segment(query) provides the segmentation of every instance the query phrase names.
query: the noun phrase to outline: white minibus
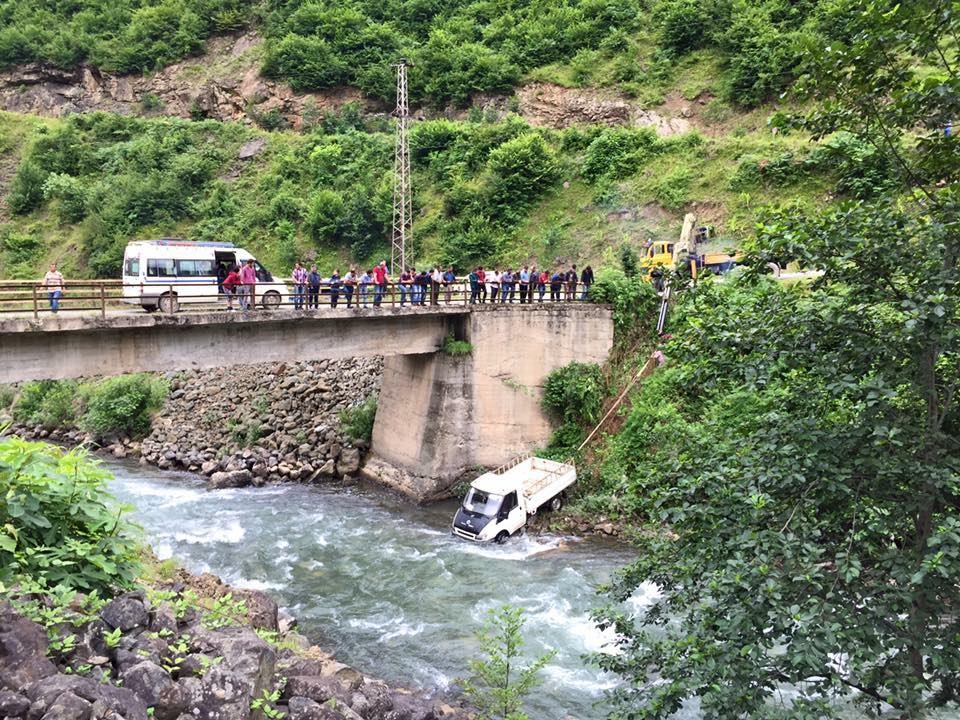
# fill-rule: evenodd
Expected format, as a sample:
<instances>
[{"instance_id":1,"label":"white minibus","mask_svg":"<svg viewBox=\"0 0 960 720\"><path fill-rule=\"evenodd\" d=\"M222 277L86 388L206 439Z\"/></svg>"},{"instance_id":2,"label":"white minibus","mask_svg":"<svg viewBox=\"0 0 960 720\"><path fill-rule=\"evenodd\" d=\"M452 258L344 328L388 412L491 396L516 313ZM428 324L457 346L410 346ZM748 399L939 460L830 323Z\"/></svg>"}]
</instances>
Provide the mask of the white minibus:
<instances>
[{"instance_id":1,"label":"white minibus","mask_svg":"<svg viewBox=\"0 0 960 720\"><path fill-rule=\"evenodd\" d=\"M219 282L234 265L241 266L250 259L254 260L257 276L255 291L256 303L269 310L289 302L289 290L283 282L276 282L270 272L254 259L250 253L227 242L192 241L174 238L129 242L125 250L123 268L123 300L127 303L141 305L148 313L159 309L166 313L177 312L181 304L198 303L215 303L224 298Z\"/></svg>"}]
</instances>

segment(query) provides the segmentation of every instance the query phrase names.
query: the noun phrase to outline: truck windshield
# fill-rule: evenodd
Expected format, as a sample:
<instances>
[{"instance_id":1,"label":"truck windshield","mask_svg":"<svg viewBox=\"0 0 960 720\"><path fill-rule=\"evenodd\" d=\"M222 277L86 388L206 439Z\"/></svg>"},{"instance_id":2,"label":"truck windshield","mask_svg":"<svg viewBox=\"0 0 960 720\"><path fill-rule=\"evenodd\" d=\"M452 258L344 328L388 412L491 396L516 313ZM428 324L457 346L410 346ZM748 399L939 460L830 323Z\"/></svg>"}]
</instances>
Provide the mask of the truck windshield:
<instances>
[{"instance_id":1,"label":"truck windshield","mask_svg":"<svg viewBox=\"0 0 960 720\"><path fill-rule=\"evenodd\" d=\"M491 494L472 488L471 488L463 502L463 507L466 511L490 517L495 516L499 510L503 497L499 495Z\"/></svg>"}]
</instances>

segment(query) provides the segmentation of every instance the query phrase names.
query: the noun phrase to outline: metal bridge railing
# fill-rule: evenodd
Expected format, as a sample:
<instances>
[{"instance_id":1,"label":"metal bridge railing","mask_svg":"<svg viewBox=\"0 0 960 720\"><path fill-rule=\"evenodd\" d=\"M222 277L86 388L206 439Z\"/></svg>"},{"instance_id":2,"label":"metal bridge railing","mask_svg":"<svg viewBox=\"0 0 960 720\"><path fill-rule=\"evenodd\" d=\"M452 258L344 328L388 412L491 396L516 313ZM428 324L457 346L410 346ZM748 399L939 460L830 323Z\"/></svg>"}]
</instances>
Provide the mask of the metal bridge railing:
<instances>
[{"instance_id":1,"label":"metal bridge railing","mask_svg":"<svg viewBox=\"0 0 960 720\"><path fill-rule=\"evenodd\" d=\"M418 286L391 281L384 287L378 304L376 287L372 284L348 287L325 280L315 290L308 287L300 294L288 283L284 294L276 290L284 283L259 283L254 286L253 309L262 310L281 308L310 312L333 308L408 307L527 304L581 301L585 289L579 282L574 286L564 283L561 289L551 289L548 283L541 291L535 283L525 293L518 282L512 288L484 286L482 291L474 293L467 279L459 278L455 282L438 286ZM195 282L178 281L142 283L125 283L119 280L73 280L66 282L59 300L59 311L93 313L106 317L107 311L138 306L171 314L196 305L198 310L226 309L230 303L217 282L203 280ZM31 315L34 319L54 313L47 288L36 281L0 280L0 317L14 315ZM233 308L240 309L240 296L232 297ZM173 300L164 302L165 297Z\"/></svg>"}]
</instances>

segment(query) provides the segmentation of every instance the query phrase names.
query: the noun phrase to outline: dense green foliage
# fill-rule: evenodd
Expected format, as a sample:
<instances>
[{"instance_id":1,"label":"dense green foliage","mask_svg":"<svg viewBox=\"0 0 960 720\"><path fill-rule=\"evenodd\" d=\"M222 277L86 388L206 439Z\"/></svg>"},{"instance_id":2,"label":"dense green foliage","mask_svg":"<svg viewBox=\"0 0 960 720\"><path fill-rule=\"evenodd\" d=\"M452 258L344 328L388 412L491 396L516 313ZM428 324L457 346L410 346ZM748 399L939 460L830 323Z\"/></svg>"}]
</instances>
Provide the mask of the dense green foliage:
<instances>
[{"instance_id":1,"label":"dense green foliage","mask_svg":"<svg viewBox=\"0 0 960 720\"><path fill-rule=\"evenodd\" d=\"M134 527L122 516L127 509L113 504L104 486L109 474L81 451L64 452L52 446L10 438L0 442L0 581L10 584L23 576L51 588L58 585L72 589L107 592L114 588L130 586L140 568L133 536Z\"/></svg>"},{"instance_id":2,"label":"dense green foliage","mask_svg":"<svg viewBox=\"0 0 960 720\"><path fill-rule=\"evenodd\" d=\"M545 410L567 423L593 423L597 421L607 389L602 370L596 363L585 363L573 362L551 371L544 382L542 403Z\"/></svg>"},{"instance_id":3,"label":"dense green foliage","mask_svg":"<svg viewBox=\"0 0 960 720\"><path fill-rule=\"evenodd\" d=\"M555 652L550 652L538 658L528 665L520 665L524 643L523 629L524 623L522 609L509 606L502 606L488 611L485 621L477 635L484 656L468 662L473 677L463 681L463 689L466 696L478 711L477 720L527 720L528 716L523 711L524 698L536 688L540 681L538 674L553 656Z\"/></svg>"},{"instance_id":4,"label":"dense green foliage","mask_svg":"<svg viewBox=\"0 0 960 720\"><path fill-rule=\"evenodd\" d=\"M99 437L108 435L143 436L149 431L152 414L160 408L168 392L168 383L148 374L134 374L81 384L71 380L45 380L25 383L13 405L13 418L19 423L30 426L41 426L48 430L81 428Z\"/></svg>"},{"instance_id":5,"label":"dense green foliage","mask_svg":"<svg viewBox=\"0 0 960 720\"><path fill-rule=\"evenodd\" d=\"M377 407L377 400L376 396L370 396L360 404L343 409L339 415L341 430L349 437L355 440L362 440L367 442L371 440Z\"/></svg>"},{"instance_id":6,"label":"dense green foliage","mask_svg":"<svg viewBox=\"0 0 960 720\"><path fill-rule=\"evenodd\" d=\"M956 589L960 583L960 413L960 203L957 195L960 143L943 128L959 109L960 81L956 68L960 22L949 3L931 0L908 5L874 2L846 20L846 42L813 49L817 68L804 85L822 104L806 117L777 121L787 132L802 127L833 138L834 148L860 148L846 156L880 172L819 213L795 207L771 213L759 228L753 250L757 270L769 259L790 256L823 274L808 285L782 286L750 272L737 281L704 282L686 291L672 320L666 367L642 386L603 458L601 507L623 510L660 531L643 536L640 557L610 588L613 598L626 599L643 580L656 583L662 595L638 618L615 606L599 614L603 623L616 627L620 652L599 661L628 680L614 695L620 717L667 717L693 696L707 715L800 718L836 717L849 701L878 716L925 717L932 708L960 704L960 657L957 653ZM798 691L787 701L776 700L786 683Z\"/></svg>"},{"instance_id":7,"label":"dense green foliage","mask_svg":"<svg viewBox=\"0 0 960 720\"><path fill-rule=\"evenodd\" d=\"M410 78L411 98L417 104L465 104L478 92L509 92L522 78L538 72L550 77L566 65L560 75L577 84L620 85L628 90L663 87L686 59L718 58L722 71L722 93L727 100L747 107L777 96L803 68L802 43L842 38L847 18L858 4L850 0L825 0L795 3L785 0L697 2L693 0L564 0L558 3L541 0L458 0L440 5L414 0L397 0L387 3L357 0L342 5L323 0L242 3L237 0L160 0L87 3L80 9L68 3L38 4L23 0L0 1L0 67L38 60L69 69L83 62L114 72L148 72L201 51L205 40L213 34L256 27L268 38L263 73L289 81L296 90L316 90L350 84L372 97L393 100L394 84L393 64L406 57L418 69Z\"/></svg>"},{"instance_id":8,"label":"dense green foliage","mask_svg":"<svg viewBox=\"0 0 960 720\"><path fill-rule=\"evenodd\" d=\"M151 416L162 407L169 388L166 382L148 374L142 373L106 379L93 386L86 398L86 411L80 422L81 427L99 435L115 434L140 437L149 433Z\"/></svg>"},{"instance_id":9,"label":"dense green foliage","mask_svg":"<svg viewBox=\"0 0 960 720\"><path fill-rule=\"evenodd\" d=\"M335 266L370 262L387 252L392 215L391 136L381 120L362 120L352 105L339 114L316 117L306 133L263 133L268 147L256 158L237 164L236 152L255 132L239 125L200 121L128 118L98 113L39 123L18 142L14 133L25 130L9 117L0 119L0 146L18 147L20 162L7 196L14 217L0 228L0 274L20 278L34 277L47 261L60 260L69 278L87 275L118 278L124 244L131 238L185 235L195 239L232 241L253 251L274 273L285 277L296 259L317 263L325 275ZM452 265L460 272L476 264L527 264L552 267L561 257L596 257L611 243L622 244L627 231L637 245L645 235L676 234L679 228L669 221L604 221L604 212L621 206L661 201L678 208L685 198L718 197L713 177L725 175L731 159L778 155L803 143L792 138L741 141L707 140L696 134L659 140L646 131L572 128L558 133L534 128L511 115L502 121L453 122L442 120L419 122L410 130L416 213L413 254L417 263ZM797 186L742 179L725 190L728 212L741 215L741 223L752 224L757 217L756 198L795 196ZM641 148L623 156L622 147Z\"/></svg>"}]
</instances>

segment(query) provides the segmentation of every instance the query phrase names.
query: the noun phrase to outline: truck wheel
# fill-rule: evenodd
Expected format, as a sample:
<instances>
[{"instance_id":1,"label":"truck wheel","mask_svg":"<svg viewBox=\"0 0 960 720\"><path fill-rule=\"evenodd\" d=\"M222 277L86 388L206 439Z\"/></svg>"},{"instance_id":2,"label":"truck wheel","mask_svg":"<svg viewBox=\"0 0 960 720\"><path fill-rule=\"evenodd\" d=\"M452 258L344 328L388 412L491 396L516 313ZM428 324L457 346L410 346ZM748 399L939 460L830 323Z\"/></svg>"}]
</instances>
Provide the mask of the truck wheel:
<instances>
[{"instance_id":1,"label":"truck wheel","mask_svg":"<svg viewBox=\"0 0 960 720\"><path fill-rule=\"evenodd\" d=\"M549 501L549 509L554 512L559 511L563 505L563 501L562 496L558 494Z\"/></svg>"},{"instance_id":2,"label":"truck wheel","mask_svg":"<svg viewBox=\"0 0 960 720\"><path fill-rule=\"evenodd\" d=\"M159 299L159 308L163 313L172 314L177 312L179 308L178 298L175 294L167 292L161 295Z\"/></svg>"},{"instance_id":3,"label":"truck wheel","mask_svg":"<svg viewBox=\"0 0 960 720\"><path fill-rule=\"evenodd\" d=\"M509 537L509 533L504 530L499 533L495 538L495 542L498 544L503 544Z\"/></svg>"}]
</instances>

